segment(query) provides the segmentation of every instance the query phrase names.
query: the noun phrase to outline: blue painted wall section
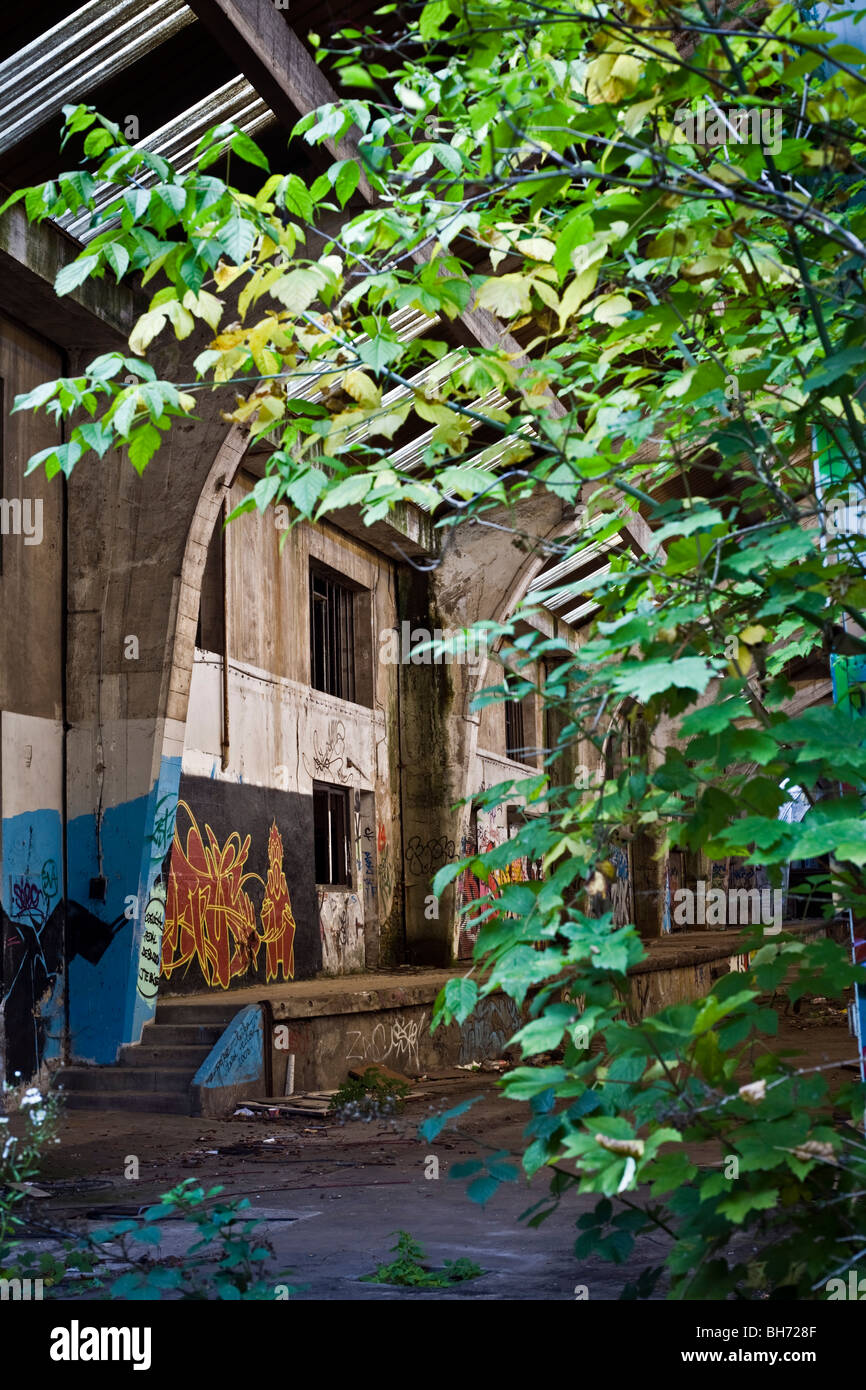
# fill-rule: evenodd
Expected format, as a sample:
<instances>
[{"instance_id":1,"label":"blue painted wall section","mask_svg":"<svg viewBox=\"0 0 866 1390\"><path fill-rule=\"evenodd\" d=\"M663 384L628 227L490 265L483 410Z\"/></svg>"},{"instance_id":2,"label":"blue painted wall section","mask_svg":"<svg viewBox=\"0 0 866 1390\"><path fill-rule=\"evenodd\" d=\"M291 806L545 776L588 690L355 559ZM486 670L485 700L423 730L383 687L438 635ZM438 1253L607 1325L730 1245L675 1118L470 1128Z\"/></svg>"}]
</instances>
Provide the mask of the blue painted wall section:
<instances>
[{"instance_id":1,"label":"blue painted wall section","mask_svg":"<svg viewBox=\"0 0 866 1390\"><path fill-rule=\"evenodd\" d=\"M105 904L89 901L89 881L98 874L94 817L88 813L70 822L68 835L70 912L80 914L79 938L69 966L71 1052L74 1059L98 1063L113 1063L122 1042L138 1041L144 1021L154 1013L156 1000L138 996L139 974L147 908L161 871L160 846L164 838L171 847L181 758L163 759L160 774L149 794L105 811L101 831L104 872L108 882Z\"/></svg>"},{"instance_id":2,"label":"blue painted wall section","mask_svg":"<svg viewBox=\"0 0 866 1390\"><path fill-rule=\"evenodd\" d=\"M2 943L2 990L6 1079L12 1082L18 1073L27 1081L45 1060L60 1057L63 1020L63 954L64 920L62 897L62 825L59 810L44 809L7 818L2 823L2 890L0 894L0 939Z\"/></svg>"},{"instance_id":3,"label":"blue painted wall section","mask_svg":"<svg viewBox=\"0 0 866 1390\"><path fill-rule=\"evenodd\" d=\"M257 1003L245 1007L234 1017L197 1072L191 1086L192 1112L212 1116L231 1114L237 1102L261 1092L265 1077L264 1051L265 1041L262 1009Z\"/></svg>"}]
</instances>

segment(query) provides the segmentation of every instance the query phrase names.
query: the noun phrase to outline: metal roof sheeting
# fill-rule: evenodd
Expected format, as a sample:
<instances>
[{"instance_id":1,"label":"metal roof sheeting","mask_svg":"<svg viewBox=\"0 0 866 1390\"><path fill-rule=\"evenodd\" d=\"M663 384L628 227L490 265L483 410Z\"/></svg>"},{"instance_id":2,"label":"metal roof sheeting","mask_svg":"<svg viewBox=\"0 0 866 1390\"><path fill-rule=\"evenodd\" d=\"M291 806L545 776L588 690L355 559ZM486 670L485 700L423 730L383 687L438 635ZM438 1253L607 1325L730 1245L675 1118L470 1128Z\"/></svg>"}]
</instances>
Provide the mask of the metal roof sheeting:
<instances>
[{"instance_id":1,"label":"metal roof sheeting","mask_svg":"<svg viewBox=\"0 0 866 1390\"><path fill-rule=\"evenodd\" d=\"M63 105L80 97L142 57L195 20L196 16L183 0L92 0L0 64L0 152L7 150L59 112Z\"/></svg>"}]
</instances>

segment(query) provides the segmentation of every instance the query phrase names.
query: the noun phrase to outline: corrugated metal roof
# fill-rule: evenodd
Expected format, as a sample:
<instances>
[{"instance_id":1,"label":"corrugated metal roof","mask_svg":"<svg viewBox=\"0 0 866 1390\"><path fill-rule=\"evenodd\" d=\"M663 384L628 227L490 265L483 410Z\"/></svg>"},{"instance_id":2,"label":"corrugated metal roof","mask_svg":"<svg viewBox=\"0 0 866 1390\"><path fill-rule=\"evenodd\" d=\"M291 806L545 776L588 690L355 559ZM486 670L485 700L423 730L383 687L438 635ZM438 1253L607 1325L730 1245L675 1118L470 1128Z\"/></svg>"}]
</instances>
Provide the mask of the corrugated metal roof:
<instances>
[{"instance_id":1,"label":"corrugated metal roof","mask_svg":"<svg viewBox=\"0 0 866 1390\"><path fill-rule=\"evenodd\" d=\"M64 104L76 100L135 61L196 20L193 11L181 0L92 0L0 64L0 152L8 149L59 112Z\"/></svg>"}]
</instances>

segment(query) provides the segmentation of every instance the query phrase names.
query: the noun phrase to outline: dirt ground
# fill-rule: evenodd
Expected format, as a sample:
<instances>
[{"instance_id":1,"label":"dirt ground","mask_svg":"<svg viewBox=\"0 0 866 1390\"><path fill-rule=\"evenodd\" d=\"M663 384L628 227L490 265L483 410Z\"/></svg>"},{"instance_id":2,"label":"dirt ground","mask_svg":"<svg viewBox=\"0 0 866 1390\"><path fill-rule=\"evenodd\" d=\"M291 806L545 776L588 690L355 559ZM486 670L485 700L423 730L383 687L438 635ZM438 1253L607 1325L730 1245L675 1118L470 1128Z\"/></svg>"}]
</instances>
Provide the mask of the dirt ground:
<instances>
[{"instance_id":1,"label":"dirt ground","mask_svg":"<svg viewBox=\"0 0 866 1390\"><path fill-rule=\"evenodd\" d=\"M662 1263L665 1241L642 1238L626 1268L573 1256L576 1217L593 1207L597 1198L568 1196L556 1216L533 1230L519 1216L546 1193L549 1175L504 1184L485 1208L467 1199L464 1181L449 1180L449 1168L479 1154L478 1144L520 1154L529 1107L500 1097L495 1074L452 1071L418 1081L403 1113L390 1119L340 1124L325 1116L216 1120L178 1116L71 1110L64 1117L59 1144L49 1154L38 1185L50 1195L32 1203L42 1221L102 1225L107 1217L131 1216L183 1178L224 1186L226 1195L249 1197L276 1251L278 1268L292 1270L290 1280L308 1285L298 1299L574 1299L581 1285L590 1299L617 1299L624 1284L647 1265ZM433 1265L464 1256L477 1261L485 1276L444 1290L411 1290L358 1282L387 1256L397 1229L409 1231L425 1248ZM779 1036L762 1044L800 1053L799 1065L821 1065L856 1058L856 1049L840 1010L818 1000L804 1003L801 1014L782 1014ZM417 1126L429 1114L447 1109L472 1096L483 1097L432 1145L418 1139ZM169 1236L165 1253L181 1251L179 1225ZM832 1070L833 1079L854 1078L856 1072L840 1067ZM694 1156L706 1164L719 1160L710 1148ZM430 1155L438 1158L439 1178L430 1177Z\"/></svg>"}]
</instances>

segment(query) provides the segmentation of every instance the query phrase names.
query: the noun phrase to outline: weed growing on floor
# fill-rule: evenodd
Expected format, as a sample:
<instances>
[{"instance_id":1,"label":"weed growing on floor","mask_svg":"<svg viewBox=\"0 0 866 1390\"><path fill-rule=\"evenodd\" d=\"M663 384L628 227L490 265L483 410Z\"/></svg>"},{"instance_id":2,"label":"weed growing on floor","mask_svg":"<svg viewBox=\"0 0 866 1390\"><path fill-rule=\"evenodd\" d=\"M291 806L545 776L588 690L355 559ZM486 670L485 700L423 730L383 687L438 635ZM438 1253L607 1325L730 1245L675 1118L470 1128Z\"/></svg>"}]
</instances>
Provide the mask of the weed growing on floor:
<instances>
[{"instance_id":1,"label":"weed growing on floor","mask_svg":"<svg viewBox=\"0 0 866 1390\"><path fill-rule=\"evenodd\" d=\"M385 1076L374 1068L368 1068L360 1078L348 1078L332 1096L328 1109L343 1123L354 1120L361 1120L368 1122L373 1119L390 1117L402 1110L409 1090L409 1084Z\"/></svg>"},{"instance_id":2,"label":"weed growing on floor","mask_svg":"<svg viewBox=\"0 0 866 1390\"><path fill-rule=\"evenodd\" d=\"M454 1261L445 1260L443 1268L438 1270L429 1269L423 1262L426 1258L426 1253L418 1242L406 1231L400 1230L394 1233L397 1237L397 1243L390 1250L398 1257L389 1264L379 1264L375 1272L361 1277L361 1281L375 1283L417 1287L442 1288L482 1276L486 1272L472 1260L462 1257Z\"/></svg>"}]
</instances>

